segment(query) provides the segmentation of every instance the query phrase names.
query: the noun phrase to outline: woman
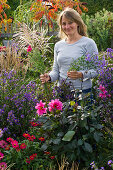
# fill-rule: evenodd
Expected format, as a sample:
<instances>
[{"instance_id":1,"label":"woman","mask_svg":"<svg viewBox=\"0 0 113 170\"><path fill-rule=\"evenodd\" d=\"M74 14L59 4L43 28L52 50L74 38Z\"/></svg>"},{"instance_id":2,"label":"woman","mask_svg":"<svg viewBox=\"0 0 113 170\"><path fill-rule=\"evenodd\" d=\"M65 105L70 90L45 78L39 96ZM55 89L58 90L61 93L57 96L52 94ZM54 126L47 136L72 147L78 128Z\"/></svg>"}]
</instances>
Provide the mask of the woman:
<instances>
[{"instance_id":1,"label":"woman","mask_svg":"<svg viewBox=\"0 0 113 170\"><path fill-rule=\"evenodd\" d=\"M95 77L97 74L96 70L91 69L91 70L84 71L86 70L76 71L68 71L73 61L80 57L84 55L89 54L93 55L94 54L99 52L95 43L92 39L87 37L87 28L78 12L71 8L67 8L60 14L59 19L59 25L60 29L59 33L61 40L55 44L54 51L54 61L52 70L50 73L46 73L40 76L42 83L48 82L49 81L53 82L57 80L59 85L62 79L66 79L67 82L72 82L74 88L77 89L81 90L81 88L84 92L88 92L90 91L92 86L91 79Z\"/></svg>"}]
</instances>

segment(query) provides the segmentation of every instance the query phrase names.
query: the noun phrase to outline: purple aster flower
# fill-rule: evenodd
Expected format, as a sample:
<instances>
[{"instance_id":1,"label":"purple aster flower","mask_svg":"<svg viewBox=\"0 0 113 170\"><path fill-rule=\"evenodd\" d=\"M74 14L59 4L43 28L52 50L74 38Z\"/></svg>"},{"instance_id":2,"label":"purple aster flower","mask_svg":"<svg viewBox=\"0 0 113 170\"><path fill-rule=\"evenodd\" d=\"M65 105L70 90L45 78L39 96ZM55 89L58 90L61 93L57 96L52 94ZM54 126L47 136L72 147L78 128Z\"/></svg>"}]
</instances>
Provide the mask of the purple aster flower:
<instances>
[{"instance_id":1,"label":"purple aster flower","mask_svg":"<svg viewBox=\"0 0 113 170\"><path fill-rule=\"evenodd\" d=\"M21 115L21 118L24 118L24 115Z\"/></svg>"},{"instance_id":2,"label":"purple aster flower","mask_svg":"<svg viewBox=\"0 0 113 170\"><path fill-rule=\"evenodd\" d=\"M8 130L7 126L6 128L3 129L3 132L9 131Z\"/></svg>"},{"instance_id":3,"label":"purple aster flower","mask_svg":"<svg viewBox=\"0 0 113 170\"><path fill-rule=\"evenodd\" d=\"M90 165L94 165L95 164L94 161L90 163Z\"/></svg>"},{"instance_id":4,"label":"purple aster flower","mask_svg":"<svg viewBox=\"0 0 113 170\"><path fill-rule=\"evenodd\" d=\"M91 55L88 53L86 56L85 60L90 62L91 60Z\"/></svg>"},{"instance_id":5,"label":"purple aster flower","mask_svg":"<svg viewBox=\"0 0 113 170\"><path fill-rule=\"evenodd\" d=\"M113 162L112 160L110 160L109 159L108 164L110 167Z\"/></svg>"},{"instance_id":6,"label":"purple aster flower","mask_svg":"<svg viewBox=\"0 0 113 170\"><path fill-rule=\"evenodd\" d=\"M4 110L2 109L0 109L0 117L4 112Z\"/></svg>"}]
</instances>

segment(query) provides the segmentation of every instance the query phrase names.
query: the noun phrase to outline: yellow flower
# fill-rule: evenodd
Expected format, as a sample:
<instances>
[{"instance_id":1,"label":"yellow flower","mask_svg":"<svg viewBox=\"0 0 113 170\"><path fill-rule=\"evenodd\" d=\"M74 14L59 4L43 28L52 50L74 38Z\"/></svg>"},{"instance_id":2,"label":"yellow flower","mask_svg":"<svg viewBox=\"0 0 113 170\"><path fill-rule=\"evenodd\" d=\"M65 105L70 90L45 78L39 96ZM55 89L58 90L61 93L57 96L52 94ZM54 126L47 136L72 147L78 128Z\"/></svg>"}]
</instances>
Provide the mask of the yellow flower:
<instances>
[{"instance_id":1,"label":"yellow flower","mask_svg":"<svg viewBox=\"0 0 113 170\"><path fill-rule=\"evenodd\" d=\"M73 106L75 105L75 101L70 101L70 105Z\"/></svg>"}]
</instances>

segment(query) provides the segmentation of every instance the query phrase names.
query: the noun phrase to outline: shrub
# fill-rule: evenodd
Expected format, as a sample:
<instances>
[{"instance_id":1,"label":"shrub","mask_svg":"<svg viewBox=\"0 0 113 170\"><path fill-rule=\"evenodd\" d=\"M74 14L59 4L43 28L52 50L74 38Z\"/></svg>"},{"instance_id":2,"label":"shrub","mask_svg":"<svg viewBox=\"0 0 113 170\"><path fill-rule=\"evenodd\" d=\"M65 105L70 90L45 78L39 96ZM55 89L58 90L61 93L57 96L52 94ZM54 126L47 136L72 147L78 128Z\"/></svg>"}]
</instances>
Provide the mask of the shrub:
<instances>
[{"instance_id":1,"label":"shrub","mask_svg":"<svg viewBox=\"0 0 113 170\"><path fill-rule=\"evenodd\" d=\"M113 33L112 30L113 13L108 11L104 9L102 11L98 11L93 17L93 15L89 16L84 14L82 15L85 23L86 23L88 29L88 33L89 37L90 37L94 40L95 40L96 43L98 47L99 51L104 51L109 47L111 46L111 41Z\"/></svg>"}]
</instances>

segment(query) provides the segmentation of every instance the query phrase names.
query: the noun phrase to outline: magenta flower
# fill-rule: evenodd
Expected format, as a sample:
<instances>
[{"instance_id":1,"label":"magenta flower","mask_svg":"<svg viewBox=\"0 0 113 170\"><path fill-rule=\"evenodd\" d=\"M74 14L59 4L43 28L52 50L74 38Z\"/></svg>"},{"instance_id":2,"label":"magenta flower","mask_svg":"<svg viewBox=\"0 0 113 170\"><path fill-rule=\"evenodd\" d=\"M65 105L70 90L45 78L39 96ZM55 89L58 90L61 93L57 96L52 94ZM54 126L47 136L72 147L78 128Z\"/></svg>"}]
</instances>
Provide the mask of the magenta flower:
<instances>
[{"instance_id":1,"label":"magenta flower","mask_svg":"<svg viewBox=\"0 0 113 170\"><path fill-rule=\"evenodd\" d=\"M19 148L19 146L18 141L15 140L11 142L13 148Z\"/></svg>"},{"instance_id":2,"label":"magenta flower","mask_svg":"<svg viewBox=\"0 0 113 170\"><path fill-rule=\"evenodd\" d=\"M27 49L27 52L31 52L32 50L31 45L29 45Z\"/></svg>"},{"instance_id":3,"label":"magenta flower","mask_svg":"<svg viewBox=\"0 0 113 170\"><path fill-rule=\"evenodd\" d=\"M6 141L11 142L13 142L13 139L10 137L6 139Z\"/></svg>"},{"instance_id":4,"label":"magenta flower","mask_svg":"<svg viewBox=\"0 0 113 170\"><path fill-rule=\"evenodd\" d=\"M27 145L24 143L23 143L20 145L20 149L26 149Z\"/></svg>"},{"instance_id":5,"label":"magenta flower","mask_svg":"<svg viewBox=\"0 0 113 170\"><path fill-rule=\"evenodd\" d=\"M99 96L100 97L103 99L104 98L106 98L106 94L100 93Z\"/></svg>"},{"instance_id":6,"label":"magenta flower","mask_svg":"<svg viewBox=\"0 0 113 170\"><path fill-rule=\"evenodd\" d=\"M105 87L101 85L100 84L99 89L101 90L101 94L100 92L99 97L103 98L101 99L108 97L107 93L108 93L105 89Z\"/></svg>"},{"instance_id":7,"label":"magenta flower","mask_svg":"<svg viewBox=\"0 0 113 170\"><path fill-rule=\"evenodd\" d=\"M101 85L100 84L99 88L103 93L105 91L105 87Z\"/></svg>"},{"instance_id":8,"label":"magenta flower","mask_svg":"<svg viewBox=\"0 0 113 170\"><path fill-rule=\"evenodd\" d=\"M0 165L0 170L5 170L7 168L7 164L5 162L1 162Z\"/></svg>"},{"instance_id":9,"label":"magenta flower","mask_svg":"<svg viewBox=\"0 0 113 170\"><path fill-rule=\"evenodd\" d=\"M63 105L62 102L61 102L57 99L53 100L52 99L50 103L49 104L49 110L50 112L56 109L57 110L62 110Z\"/></svg>"},{"instance_id":10,"label":"magenta flower","mask_svg":"<svg viewBox=\"0 0 113 170\"><path fill-rule=\"evenodd\" d=\"M0 160L3 159L4 155L1 151L0 154Z\"/></svg>"},{"instance_id":11,"label":"magenta flower","mask_svg":"<svg viewBox=\"0 0 113 170\"><path fill-rule=\"evenodd\" d=\"M35 109L37 109L37 112L40 117L41 115L42 117L43 113L47 113L47 108L44 108L45 104L46 103L41 102L43 101L41 99L39 104L38 102L37 105L36 104Z\"/></svg>"},{"instance_id":12,"label":"magenta flower","mask_svg":"<svg viewBox=\"0 0 113 170\"><path fill-rule=\"evenodd\" d=\"M7 145L7 143L3 140L0 141L0 146L1 148L5 148Z\"/></svg>"}]
</instances>

